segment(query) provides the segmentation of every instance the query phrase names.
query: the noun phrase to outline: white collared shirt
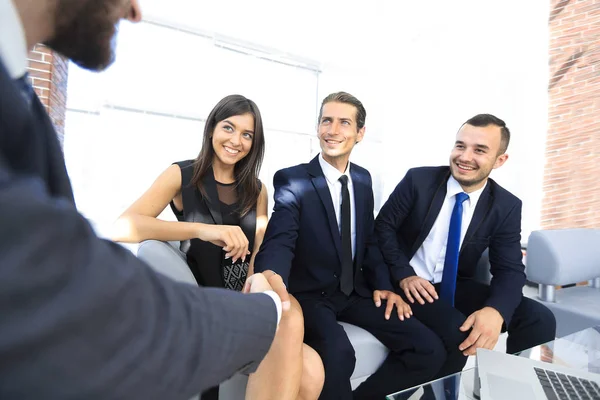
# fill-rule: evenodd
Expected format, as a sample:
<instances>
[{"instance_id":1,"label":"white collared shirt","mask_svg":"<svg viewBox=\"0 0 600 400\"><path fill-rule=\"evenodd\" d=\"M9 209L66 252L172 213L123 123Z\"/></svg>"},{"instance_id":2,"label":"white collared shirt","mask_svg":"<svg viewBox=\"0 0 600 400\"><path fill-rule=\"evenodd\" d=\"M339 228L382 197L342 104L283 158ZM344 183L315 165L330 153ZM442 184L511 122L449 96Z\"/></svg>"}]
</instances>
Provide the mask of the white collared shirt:
<instances>
[{"instance_id":1,"label":"white collared shirt","mask_svg":"<svg viewBox=\"0 0 600 400\"><path fill-rule=\"evenodd\" d=\"M12 79L16 79L21 77L25 74L27 67L27 47L24 30L18 13L11 0L0 0L0 59Z\"/></svg>"},{"instance_id":2,"label":"white collared shirt","mask_svg":"<svg viewBox=\"0 0 600 400\"><path fill-rule=\"evenodd\" d=\"M342 185L339 179L342 175L346 175L348 178L348 188L350 196L351 218L351 231L352 253L354 258L356 251L356 222L355 197L353 188L353 184L349 169L350 164L349 162L344 174L340 173L337 169L325 161L321 153L318 158L321 168L326 179L333 203L335 213L339 232L341 233L341 205L342 197L341 195Z\"/></svg>"},{"instance_id":3,"label":"white collared shirt","mask_svg":"<svg viewBox=\"0 0 600 400\"><path fill-rule=\"evenodd\" d=\"M421 246L410 261L410 264L418 276L434 283L439 283L442 279L451 215L454 207L457 194L464 191L458 182L451 175L447 183L447 191L445 199L441 209L428 235ZM469 197L463 204L463 210L461 228L460 246L461 246L474 213L478 201L487 184L476 191L469 193Z\"/></svg>"}]
</instances>

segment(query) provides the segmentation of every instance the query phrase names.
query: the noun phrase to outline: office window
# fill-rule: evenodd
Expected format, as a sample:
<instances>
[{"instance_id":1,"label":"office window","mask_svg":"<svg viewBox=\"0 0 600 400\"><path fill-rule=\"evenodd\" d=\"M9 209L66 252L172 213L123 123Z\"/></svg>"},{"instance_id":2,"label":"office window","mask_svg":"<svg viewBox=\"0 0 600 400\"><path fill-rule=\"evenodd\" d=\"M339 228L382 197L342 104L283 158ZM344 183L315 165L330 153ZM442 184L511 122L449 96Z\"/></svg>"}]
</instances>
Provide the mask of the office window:
<instances>
[{"instance_id":1,"label":"office window","mask_svg":"<svg viewBox=\"0 0 600 400\"><path fill-rule=\"evenodd\" d=\"M222 97L236 92L256 101L263 117L267 145L261 178L272 194L272 176L277 169L305 161L315 152L313 142L317 112L318 67L284 53L205 32L198 32L158 23L144 22L134 27L127 24L121 26L116 52L118 61L103 74L92 73L70 65L65 133L65 155L78 206L102 235L118 215L148 188L156 177L173 162L196 157L200 150L205 120L210 111ZM173 219L168 210L161 217Z\"/></svg>"}]
</instances>

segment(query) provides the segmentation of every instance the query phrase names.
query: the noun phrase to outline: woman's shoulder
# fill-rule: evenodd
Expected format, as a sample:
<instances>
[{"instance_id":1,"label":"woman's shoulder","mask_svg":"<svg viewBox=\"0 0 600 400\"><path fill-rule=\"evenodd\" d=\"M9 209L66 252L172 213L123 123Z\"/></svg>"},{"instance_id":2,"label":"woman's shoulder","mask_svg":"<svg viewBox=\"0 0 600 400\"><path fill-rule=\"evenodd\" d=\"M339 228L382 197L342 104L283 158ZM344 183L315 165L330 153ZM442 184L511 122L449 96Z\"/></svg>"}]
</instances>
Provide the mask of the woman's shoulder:
<instances>
[{"instance_id":1,"label":"woman's shoulder","mask_svg":"<svg viewBox=\"0 0 600 400\"><path fill-rule=\"evenodd\" d=\"M193 176L194 170L194 166L195 160L186 160L182 161L173 162L172 166L178 165L181 175L181 180L182 186L187 186L191 181Z\"/></svg>"},{"instance_id":2,"label":"woman's shoulder","mask_svg":"<svg viewBox=\"0 0 600 400\"><path fill-rule=\"evenodd\" d=\"M195 160L185 160L181 161L177 161L172 163L172 165L177 165L182 169L186 168L193 167L194 163Z\"/></svg>"}]
</instances>

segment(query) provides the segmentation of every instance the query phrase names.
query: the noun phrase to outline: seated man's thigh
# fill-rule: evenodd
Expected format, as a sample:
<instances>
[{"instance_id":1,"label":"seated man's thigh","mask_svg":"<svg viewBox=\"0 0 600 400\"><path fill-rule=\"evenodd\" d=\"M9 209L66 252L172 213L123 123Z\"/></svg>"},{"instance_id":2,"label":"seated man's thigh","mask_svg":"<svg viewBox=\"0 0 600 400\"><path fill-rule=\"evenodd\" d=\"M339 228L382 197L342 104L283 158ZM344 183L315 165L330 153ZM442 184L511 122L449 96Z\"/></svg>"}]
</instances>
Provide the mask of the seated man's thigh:
<instances>
[{"instance_id":1,"label":"seated man's thigh","mask_svg":"<svg viewBox=\"0 0 600 400\"><path fill-rule=\"evenodd\" d=\"M381 307L377 307L371 298L359 298L339 316L340 320L360 327L368 331L393 352L401 352L405 350L414 350L418 353L436 355L444 358L445 352L440 338L431 330L423 324L414 316L403 321L399 319L396 308L392 312L389 320L385 320L386 301L382 301Z\"/></svg>"},{"instance_id":2,"label":"seated man's thigh","mask_svg":"<svg viewBox=\"0 0 600 400\"><path fill-rule=\"evenodd\" d=\"M338 324L336 316L332 306L325 301L318 299L314 300L299 300L304 317L304 342L318 352L322 359L326 372L329 368L344 369L344 375L350 377L354 369L355 361L355 357L354 350L342 326Z\"/></svg>"},{"instance_id":3,"label":"seated man's thigh","mask_svg":"<svg viewBox=\"0 0 600 400\"><path fill-rule=\"evenodd\" d=\"M468 337L468 332L461 332L459 328L467 318L464 314L448 303L440 299L436 300L432 303L426 301L424 305L415 301L413 304L409 303L404 294L400 293L404 300L410 305L413 312L413 317L415 317L442 339L447 351L453 351Z\"/></svg>"},{"instance_id":4,"label":"seated man's thigh","mask_svg":"<svg viewBox=\"0 0 600 400\"><path fill-rule=\"evenodd\" d=\"M455 308L459 310L467 317L473 313L483 308L490 294L490 287L489 285L468 279L457 280L455 300Z\"/></svg>"}]
</instances>

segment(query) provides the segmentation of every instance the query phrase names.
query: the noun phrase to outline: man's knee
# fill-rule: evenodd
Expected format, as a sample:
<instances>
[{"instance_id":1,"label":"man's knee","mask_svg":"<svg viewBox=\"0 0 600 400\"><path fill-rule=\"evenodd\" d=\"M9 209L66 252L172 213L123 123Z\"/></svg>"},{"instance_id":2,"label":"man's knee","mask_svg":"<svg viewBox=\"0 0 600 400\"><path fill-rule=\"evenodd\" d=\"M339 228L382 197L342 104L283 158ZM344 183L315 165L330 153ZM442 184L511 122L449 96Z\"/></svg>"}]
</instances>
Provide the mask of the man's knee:
<instances>
[{"instance_id":1,"label":"man's knee","mask_svg":"<svg viewBox=\"0 0 600 400\"><path fill-rule=\"evenodd\" d=\"M441 339L434 335L436 340L429 339L429 345L431 349L432 354L430 358L431 360L431 369L434 374L438 372L442 367L445 363L448 356L448 352L444 344Z\"/></svg>"},{"instance_id":2,"label":"man's knee","mask_svg":"<svg viewBox=\"0 0 600 400\"><path fill-rule=\"evenodd\" d=\"M507 352L512 353L517 353L525 349L554 340L556 335L556 320L552 311L542 304L534 300L524 297L518 310L510 324L508 331L509 335L507 343Z\"/></svg>"},{"instance_id":3,"label":"man's knee","mask_svg":"<svg viewBox=\"0 0 600 400\"><path fill-rule=\"evenodd\" d=\"M534 311L533 311L537 317L536 326L538 334L544 338L543 340L548 341L554 340L556 335L556 319L554 313L548 308L544 305L533 300L529 300L536 303Z\"/></svg>"},{"instance_id":4,"label":"man's knee","mask_svg":"<svg viewBox=\"0 0 600 400\"><path fill-rule=\"evenodd\" d=\"M448 352L451 352L458 348L458 347L469 335L470 331L461 332L460 327L465 323L466 317L462 313L456 312L449 321L446 327L443 332L436 332L442 340Z\"/></svg>"},{"instance_id":5,"label":"man's knee","mask_svg":"<svg viewBox=\"0 0 600 400\"><path fill-rule=\"evenodd\" d=\"M444 342L438 334L416 320L411 319L403 323L409 322L414 325L411 329L413 332L413 341L412 345L420 361L418 363L423 366L427 366L427 369L431 371L432 376L444 365L448 353Z\"/></svg>"}]
</instances>

